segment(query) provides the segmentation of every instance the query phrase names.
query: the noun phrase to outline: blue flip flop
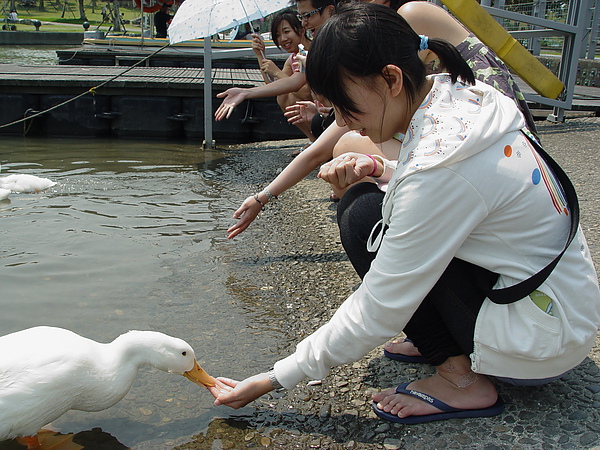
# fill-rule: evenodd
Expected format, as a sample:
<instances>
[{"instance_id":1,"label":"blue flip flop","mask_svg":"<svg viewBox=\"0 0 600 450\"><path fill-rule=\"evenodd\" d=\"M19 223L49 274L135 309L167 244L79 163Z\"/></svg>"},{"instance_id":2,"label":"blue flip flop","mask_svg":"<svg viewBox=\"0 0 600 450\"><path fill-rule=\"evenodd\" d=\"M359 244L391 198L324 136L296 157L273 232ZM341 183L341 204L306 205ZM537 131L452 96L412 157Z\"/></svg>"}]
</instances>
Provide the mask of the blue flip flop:
<instances>
[{"instance_id":1,"label":"blue flip flop","mask_svg":"<svg viewBox=\"0 0 600 450\"><path fill-rule=\"evenodd\" d=\"M427 359L423 356L419 355L420 356L412 356L401 354L388 352L388 351L384 349L384 356L390 359L403 362L414 363L428 363ZM412 342L410 339L406 338L403 342Z\"/></svg>"},{"instance_id":2,"label":"blue flip flop","mask_svg":"<svg viewBox=\"0 0 600 450\"><path fill-rule=\"evenodd\" d=\"M505 406L503 401L500 396L494 405L487 408L466 410L452 407L441 401L427 394L410 389L405 389L411 382L407 382L399 385L396 389L396 393L406 394L417 398L428 403L442 411L441 413L436 413L425 415L402 417L383 411L376 406L376 402L373 401L372 406L375 413L381 418L392 422L406 424L414 424L458 418L465 418L488 417L498 415L503 411Z\"/></svg>"}]
</instances>

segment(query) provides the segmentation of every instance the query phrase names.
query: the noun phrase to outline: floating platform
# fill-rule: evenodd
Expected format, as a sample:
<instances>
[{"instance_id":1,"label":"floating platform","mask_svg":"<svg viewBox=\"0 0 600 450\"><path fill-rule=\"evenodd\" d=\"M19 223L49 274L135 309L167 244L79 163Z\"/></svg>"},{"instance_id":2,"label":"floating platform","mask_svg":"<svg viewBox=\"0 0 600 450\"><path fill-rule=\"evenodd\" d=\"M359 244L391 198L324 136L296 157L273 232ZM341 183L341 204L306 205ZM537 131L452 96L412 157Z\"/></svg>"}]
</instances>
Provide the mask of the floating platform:
<instances>
[{"instance_id":1,"label":"floating platform","mask_svg":"<svg viewBox=\"0 0 600 450\"><path fill-rule=\"evenodd\" d=\"M33 66L9 64L0 64L0 125L8 124L41 111L50 110L44 114L26 122L0 128L0 134L47 136L147 138L200 140L204 138L204 68L70 66ZM247 101L236 107L230 119L213 123L213 140L224 143L239 143L305 137L297 128L287 122L274 97ZM222 100L216 98L216 94L234 86L251 87L264 84L259 69L214 68L212 72L213 86L213 115ZM77 100L69 101L75 97L88 92Z\"/></svg>"},{"instance_id":2,"label":"floating platform","mask_svg":"<svg viewBox=\"0 0 600 450\"><path fill-rule=\"evenodd\" d=\"M104 38L86 38L81 46L57 51L59 65L85 65L116 66L131 65L145 59L143 64L148 67L187 67L204 68L204 40L191 40L169 46L169 39L155 38L146 38L126 36L108 36ZM251 49L251 41L244 40L210 42L213 52L213 67L222 68L249 69L259 69L255 54ZM276 47L272 41L265 41L267 58L283 63L290 55Z\"/></svg>"},{"instance_id":3,"label":"floating platform","mask_svg":"<svg viewBox=\"0 0 600 450\"><path fill-rule=\"evenodd\" d=\"M110 35L97 38L83 38L83 45L107 46L112 47L116 46L135 47L159 48L169 44L169 38L152 38L137 36L117 35L115 36ZM211 40L211 47L218 49L251 49L252 45L252 40ZM169 45L174 48L193 48L202 49L205 43L203 39L195 39ZM275 47L273 40L265 40L265 47ZM87 32L91 34L96 32Z\"/></svg>"}]
</instances>

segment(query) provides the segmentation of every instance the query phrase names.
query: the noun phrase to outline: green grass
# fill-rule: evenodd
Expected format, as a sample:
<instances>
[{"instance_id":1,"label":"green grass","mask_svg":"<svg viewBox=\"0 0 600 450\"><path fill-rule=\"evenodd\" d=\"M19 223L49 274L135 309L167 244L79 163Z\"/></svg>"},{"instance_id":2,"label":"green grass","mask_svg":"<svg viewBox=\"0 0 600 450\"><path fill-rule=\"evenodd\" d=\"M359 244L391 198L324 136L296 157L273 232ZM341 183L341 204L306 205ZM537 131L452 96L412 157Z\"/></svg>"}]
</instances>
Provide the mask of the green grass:
<instances>
[{"instance_id":1,"label":"green grass","mask_svg":"<svg viewBox=\"0 0 600 450\"><path fill-rule=\"evenodd\" d=\"M71 0L67 0L67 7L63 8L64 2L57 1L53 2L45 0L45 11L39 11L38 6L26 8L19 5L19 1L14 1L19 19L40 20L43 24L39 31L68 32L80 32L84 31L82 24L84 21L80 19L78 2ZM139 18L141 10L132 8L130 0L119 4L120 11L125 22L124 26L128 33L139 33L140 29L139 25L132 25L131 21ZM106 3L100 1L96 1L96 7L92 8L92 1L84 1L84 8L87 21L90 25L89 30L94 31L102 22L102 8ZM22 24L17 24L18 31L23 31L36 30L32 25ZM113 23L107 21L99 28L106 32Z\"/></svg>"}]
</instances>

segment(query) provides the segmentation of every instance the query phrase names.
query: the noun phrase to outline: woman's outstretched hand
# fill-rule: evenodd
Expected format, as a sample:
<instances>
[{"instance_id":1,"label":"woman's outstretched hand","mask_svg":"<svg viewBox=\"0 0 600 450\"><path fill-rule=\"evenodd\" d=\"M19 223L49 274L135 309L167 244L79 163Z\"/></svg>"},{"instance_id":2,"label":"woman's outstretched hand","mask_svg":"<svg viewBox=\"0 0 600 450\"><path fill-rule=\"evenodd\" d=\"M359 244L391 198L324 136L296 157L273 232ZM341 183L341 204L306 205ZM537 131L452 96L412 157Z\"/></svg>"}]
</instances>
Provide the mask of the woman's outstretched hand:
<instances>
[{"instance_id":1,"label":"woman's outstretched hand","mask_svg":"<svg viewBox=\"0 0 600 450\"><path fill-rule=\"evenodd\" d=\"M288 122L295 125L299 123L310 123L315 114L319 114L326 117L330 112L331 108L325 106L319 101L311 102L313 101L298 101L294 104L286 107L286 111L283 115L287 117Z\"/></svg>"},{"instance_id":2,"label":"woman's outstretched hand","mask_svg":"<svg viewBox=\"0 0 600 450\"><path fill-rule=\"evenodd\" d=\"M215 385L213 386L207 386L207 388L212 395L216 398L220 395L229 392L233 390L233 388L230 384L226 383L222 380L217 378L216 380L215 378Z\"/></svg>"},{"instance_id":3,"label":"woman's outstretched hand","mask_svg":"<svg viewBox=\"0 0 600 450\"><path fill-rule=\"evenodd\" d=\"M241 408L252 401L269 392L273 389L267 373L262 373L248 378L240 382L231 379L220 377L216 381L228 387L228 390L222 390L216 395L214 404L217 406L221 405L225 405L235 409Z\"/></svg>"},{"instance_id":4,"label":"woman's outstretched hand","mask_svg":"<svg viewBox=\"0 0 600 450\"><path fill-rule=\"evenodd\" d=\"M321 166L318 176L339 189L342 190L370 175L374 169L374 162L370 157L364 154L356 153L347 153L337 157Z\"/></svg>"},{"instance_id":5,"label":"woman's outstretched hand","mask_svg":"<svg viewBox=\"0 0 600 450\"><path fill-rule=\"evenodd\" d=\"M238 210L236 210L233 216L234 219L239 219L236 223L227 230L228 234L228 239L231 239L243 232L250 225L260 212L262 207L255 199L254 196L249 196L242 204Z\"/></svg>"},{"instance_id":6,"label":"woman's outstretched hand","mask_svg":"<svg viewBox=\"0 0 600 450\"><path fill-rule=\"evenodd\" d=\"M286 111L283 116L287 117L288 122L295 125L301 123L310 123L314 115L318 113L318 109L317 104L311 101L298 101L292 105L286 107Z\"/></svg>"},{"instance_id":7,"label":"woman's outstretched hand","mask_svg":"<svg viewBox=\"0 0 600 450\"><path fill-rule=\"evenodd\" d=\"M241 88L231 88L223 92L217 94L217 98L221 98L225 97L222 103L219 107L215 113L215 120L218 121L222 120L224 118L229 118L232 113L234 108L246 99L247 95L247 89Z\"/></svg>"}]
</instances>

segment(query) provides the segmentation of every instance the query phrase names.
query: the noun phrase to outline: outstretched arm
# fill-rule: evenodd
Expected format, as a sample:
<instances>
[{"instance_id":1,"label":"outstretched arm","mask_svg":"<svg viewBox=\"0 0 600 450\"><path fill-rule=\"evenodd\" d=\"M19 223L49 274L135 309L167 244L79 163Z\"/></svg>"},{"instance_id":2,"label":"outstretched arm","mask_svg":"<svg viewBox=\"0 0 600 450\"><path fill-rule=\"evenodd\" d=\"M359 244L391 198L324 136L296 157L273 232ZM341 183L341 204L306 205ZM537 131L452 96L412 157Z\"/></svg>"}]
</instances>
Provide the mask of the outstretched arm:
<instances>
[{"instance_id":1,"label":"outstretched arm","mask_svg":"<svg viewBox=\"0 0 600 450\"><path fill-rule=\"evenodd\" d=\"M346 126L340 127L334 122L321 136L291 162L267 187L272 195L277 196L296 184L309 174L321 164L329 160L332 156L334 146L342 135L349 130ZM256 217L263 206L252 195L243 202L241 206L234 214L234 219L239 219L233 226L228 229L228 238L233 238L245 230ZM269 200L263 191L257 194L259 200L265 205Z\"/></svg>"},{"instance_id":2,"label":"outstretched arm","mask_svg":"<svg viewBox=\"0 0 600 450\"><path fill-rule=\"evenodd\" d=\"M218 122L224 118L229 118L234 108L246 99L255 98L269 97L299 91L306 83L306 77L304 73L298 72L294 72L291 76L282 78L268 84L251 88L232 88L218 94L217 95L218 98L225 98L215 113L215 118Z\"/></svg>"}]
</instances>

